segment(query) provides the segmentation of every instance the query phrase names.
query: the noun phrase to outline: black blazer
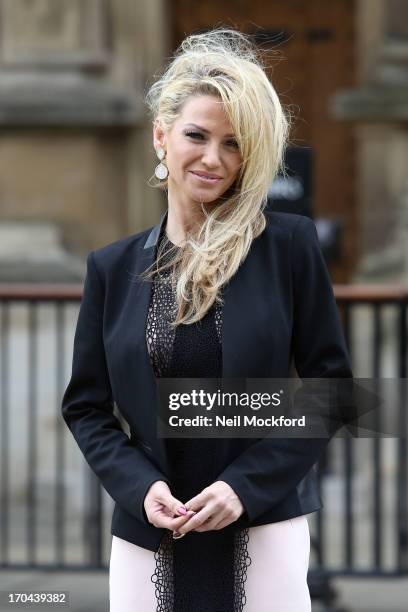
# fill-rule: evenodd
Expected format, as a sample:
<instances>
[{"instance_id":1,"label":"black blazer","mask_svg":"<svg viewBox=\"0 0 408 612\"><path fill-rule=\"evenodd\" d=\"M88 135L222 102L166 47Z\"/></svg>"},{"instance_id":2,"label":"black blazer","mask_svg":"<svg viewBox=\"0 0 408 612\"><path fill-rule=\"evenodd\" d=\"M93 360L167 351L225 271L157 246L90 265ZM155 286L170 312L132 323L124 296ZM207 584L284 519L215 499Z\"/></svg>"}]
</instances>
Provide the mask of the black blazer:
<instances>
[{"instance_id":1,"label":"black blazer","mask_svg":"<svg viewBox=\"0 0 408 612\"><path fill-rule=\"evenodd\" d=\"M147 520L143 504L148 489L154 481L163 480L171 486L164 439L156 437L157 388L146 345L145 330L151 283L139 280L137 275L154 261L158 238L166 220L167 211L155 227L120 240L89 253L87 260L87 272L74 341L72 375L62 400L62 415L87 461L115 502L110 533L155 552L166 529L153 527ZM265 211L267 226L264 232L253 241L249 254L223 290L222 366L224 378L286 378L293 375L293 364L300 378L351 377L352 373L330 280L320 248L314 223L308 218L293 214ZM219 475L217 479L227 482L241 499L246 512L237 520L244 527L279 521L315 511L322 507L318 491L314 464L327 444L327 439L224 439L218 455ZM114 402L129 426L130 437L125 433L113 411Z\"/></svg>"}]
</instances>

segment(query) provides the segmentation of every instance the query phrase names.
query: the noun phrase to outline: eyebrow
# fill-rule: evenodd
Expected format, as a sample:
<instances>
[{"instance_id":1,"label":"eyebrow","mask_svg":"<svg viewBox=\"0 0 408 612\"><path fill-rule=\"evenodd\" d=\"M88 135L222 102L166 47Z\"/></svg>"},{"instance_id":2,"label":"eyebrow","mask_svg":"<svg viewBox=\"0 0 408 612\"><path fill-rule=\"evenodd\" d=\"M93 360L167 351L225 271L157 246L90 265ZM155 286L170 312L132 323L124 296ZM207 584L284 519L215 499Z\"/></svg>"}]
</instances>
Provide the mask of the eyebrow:
<instances>
[{"instance_id":1,"label":"eyebrow","mask_svg":"<svg viewBox=\"0 0 408 612\"><path fill-rule=\"evenodd\" d=\"M184 128L185 127L191 126L196 128L204 132L205 133L210 134L211 132L203 127L193 123L188 123L190 124L185 124ZM235 135L233 134L228 134L224 136L227 138L235 138Z\"/></svg>"}]
</instances>

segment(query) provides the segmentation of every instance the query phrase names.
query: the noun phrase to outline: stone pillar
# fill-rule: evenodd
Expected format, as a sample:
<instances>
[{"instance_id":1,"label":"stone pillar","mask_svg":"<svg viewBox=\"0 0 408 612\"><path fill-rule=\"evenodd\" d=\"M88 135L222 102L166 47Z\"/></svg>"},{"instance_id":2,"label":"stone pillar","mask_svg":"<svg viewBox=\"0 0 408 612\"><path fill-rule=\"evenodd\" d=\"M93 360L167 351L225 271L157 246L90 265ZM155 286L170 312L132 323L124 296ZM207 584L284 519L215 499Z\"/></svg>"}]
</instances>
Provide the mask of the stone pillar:
<instances>
[{"instance_id":1,"label":"stone pillar","mask_svg":"<svg viewBox=\"0 0 408 612\"><path fill-rule=\"evenodd\" d=\"M0 0L1 15L0 30L0 222L50 220L60 225L66 248L83 257L90 250L143 229L157 222L163 206L163 194L147 185L155 164L150 122L143 101L147 81L169 53L166 31L165 0L34 0Z\"/></svg>"},{"instance_id":2,"label":"stone pillar","mask_svg":"<svg viewBox=\"0 0 408 612\"><path fill-rule=\"evenodd\" d=\"M360 208L360 263L355 277L355 281L380 282L408 282L407 259L408 240L401 230L406 224L406 189L408 161L408 26L408 4L400 0L360 0L357 18L359 49L359 67L360 83L358 88L339 92L332 101L332 111L336 118L355 122L357 126L359 167L358 172Z\"/></svg>"}]
</instances>

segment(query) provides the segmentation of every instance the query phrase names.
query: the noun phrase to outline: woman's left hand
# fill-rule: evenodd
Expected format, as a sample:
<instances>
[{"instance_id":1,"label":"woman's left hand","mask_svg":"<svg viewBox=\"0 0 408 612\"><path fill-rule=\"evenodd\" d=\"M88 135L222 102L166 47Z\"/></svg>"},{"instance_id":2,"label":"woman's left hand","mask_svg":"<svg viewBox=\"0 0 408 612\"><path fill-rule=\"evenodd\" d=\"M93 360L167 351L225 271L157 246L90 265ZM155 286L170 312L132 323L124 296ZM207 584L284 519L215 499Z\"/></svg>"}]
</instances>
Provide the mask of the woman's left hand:
<instances>
[{"instance_id":1,"label":"woman's left hand","mask_svg":"<svg viewBox=\"0 0 408 612\"><path fill-rule=\"evenodd\" d=\"M196 532L202 532L212 530L219 530L236 521L243 513L245 509L239 498L230 485L223 481L216 481L183 505L188 509L198 512L194 516L177 531L181 534L185 534L192 530Z\"/></svg>"}]
</instances>

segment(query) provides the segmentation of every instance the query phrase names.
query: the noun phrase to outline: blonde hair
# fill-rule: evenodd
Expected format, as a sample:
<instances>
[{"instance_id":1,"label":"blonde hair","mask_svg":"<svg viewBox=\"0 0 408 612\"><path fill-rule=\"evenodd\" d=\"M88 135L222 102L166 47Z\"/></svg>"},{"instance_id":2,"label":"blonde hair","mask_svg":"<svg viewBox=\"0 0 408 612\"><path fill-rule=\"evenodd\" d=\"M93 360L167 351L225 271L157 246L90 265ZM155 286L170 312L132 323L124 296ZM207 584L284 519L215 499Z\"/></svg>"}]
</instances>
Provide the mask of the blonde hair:
<instances>
[{"instance_id":1,"label":"blonde hair","mask_svg":"<svg viewBox=\"0 0 408 612\"><path fill-rule=\"evenodd\" d=\"M266 205L268 189L279 170L284 171L283 159L289 132L289 115L284 111L274 88L266 75L261 53L245 34L229 28L217 28L202 34L194 34L185 38L162 75L149 89L146 99L154 121L159 118L164 128L169 130L180 114L183 105L190 96L215 95L222 101L227 116L232 126L242 159L237 179L209 211L202 206L204 221L198 229L191 230L182 249L172 249L169 262L159 266L162 253L158 252L154 270L146 270L141 277L155 280L161 276L156 274L167 268L173 268L172 280L176 296L177 312L173 325L194 323L203 317L215 301L223 304L220 289L234 274L247 255L253 240L263 232L267 223L263 211ZM159 184L166 188L167 182Z\"/></svg>"}]
</instances>

